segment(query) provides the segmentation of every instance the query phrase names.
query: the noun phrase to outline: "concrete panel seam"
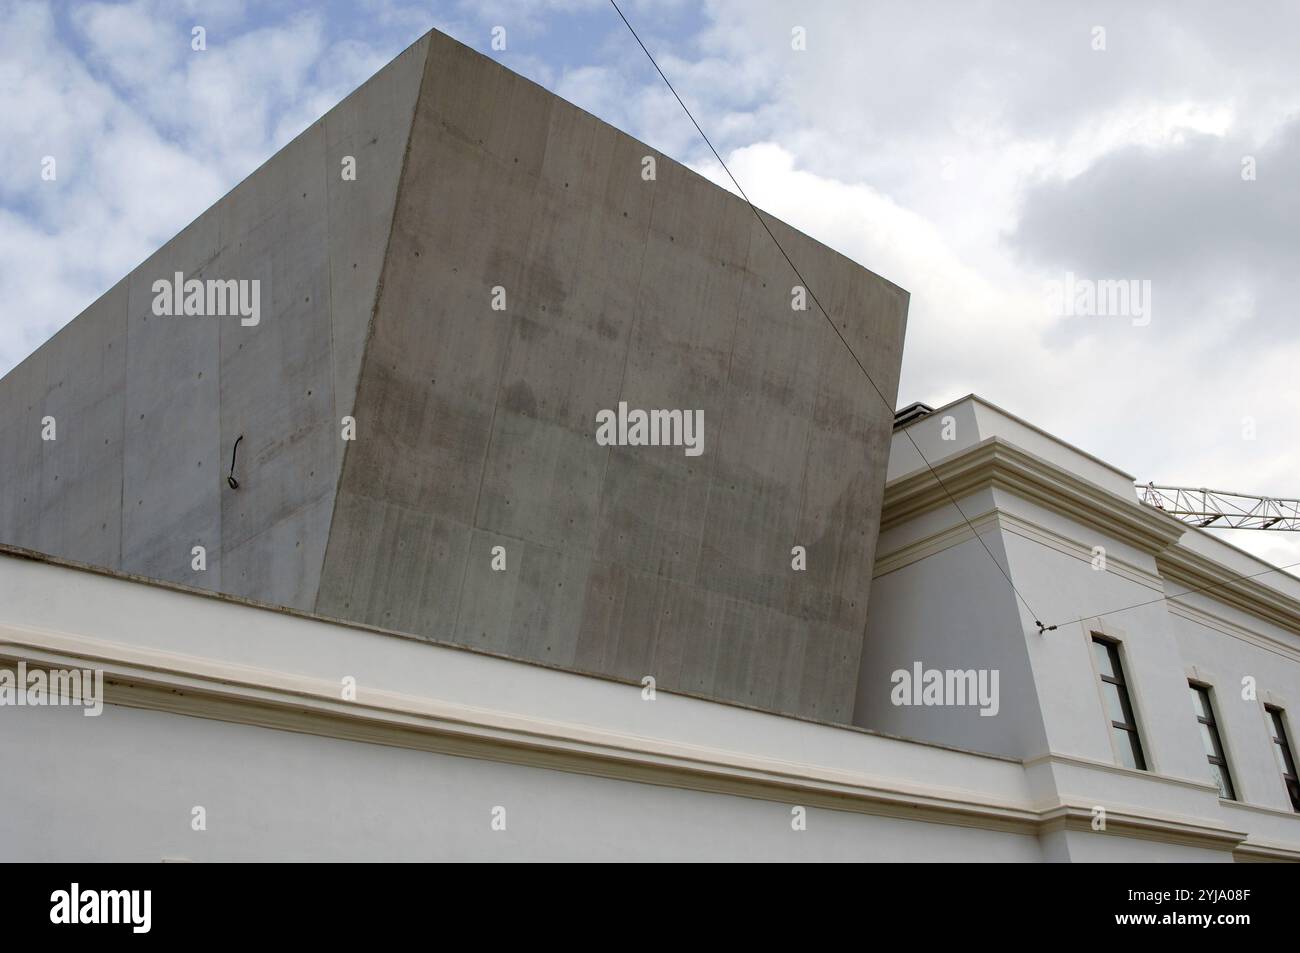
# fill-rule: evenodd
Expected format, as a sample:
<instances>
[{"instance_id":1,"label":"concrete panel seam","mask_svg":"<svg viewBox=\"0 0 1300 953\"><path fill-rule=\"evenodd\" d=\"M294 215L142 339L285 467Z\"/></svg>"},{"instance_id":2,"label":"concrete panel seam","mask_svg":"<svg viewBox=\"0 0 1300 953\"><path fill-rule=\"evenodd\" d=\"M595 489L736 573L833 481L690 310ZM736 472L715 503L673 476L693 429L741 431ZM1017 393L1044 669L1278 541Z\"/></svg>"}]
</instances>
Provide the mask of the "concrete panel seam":
<instances>
[{"instance_id":1,"label":"concrete panel seam","mask_svg":"<svg viewBox=\"0 0 1300 953\"><path fill-rule=\"evenodd\" d=\"M731 344L729 348L722 403L722 416L717 425L719 437L718 446L713 455L706 484L704 504L701 515L702 525L707 526L709 510L716 473L717 462L721 455L721 434L724 432L728 402L726 398L731 382L731 374L738 335L741 315L744 305L744 283L742 278L739 298L736 309L736 316L732 329ZM700 568L703 558L704 533L702 530L696 554L694 576L694 582L699 583ZM754 230L750 228L743 269L748 272L751 257Z\"/></svg>"},{"instance_id":2,"label":"concrete panel seam","mask_svg":"<svg viewBox=\"0 0 1300 953\"><path fill-rule=\"evenodd\" d=\"M604 467L597 491L597 498L591 534L590 550L594 553L598 544L604 501L604 491L607 479L611 449L606 446ZM650 203L646 218L646 227L641 249L641 258L636 285L638 296L644 279L644 270L654 217L654 210L657 197L657 179L651 192ZM634 340L639 310L634 310L628 330L618 391L618 400L623 401L627 369Z\"/></svg>"},{"instance_id":3,"label":"concrete panel seam","mask_svg":"<svg viewBox=\"0 0 1300 953\"><path fill-rule=\"evenodd\" d=\"M420 65L420 81L408 126L402 161L396 180L393 204L382 262L376 282L376 287L368 321L366 335L358 368L364 368L373 335L375 319L385 284L385 276L389 266L393 234L409 157L415 121L423 97L428 68L428 59L432 50L432 41L426 45L423 60ZM326 543L322 550L320 571L317 576L317 591L312 604L314 610L318 610L320 601L320 580L323 579L338 508L338 502L349 455L349 441L345 441L336 476L330 517L327 526ZM328 237L328 208L326 214L326 236L327 259L332 259ZM331 366L334 367L333 341L333 314L331 310ZM430 38L432 30L411 46ZM359 369L356 386L359 391L361 384L361 372ZM338 395L335 391L334 398L336 411ZM332 286L331 282L331 308L332 304ZM328 160L326 166L328 176Z\"/></svg>"}]
</instances>

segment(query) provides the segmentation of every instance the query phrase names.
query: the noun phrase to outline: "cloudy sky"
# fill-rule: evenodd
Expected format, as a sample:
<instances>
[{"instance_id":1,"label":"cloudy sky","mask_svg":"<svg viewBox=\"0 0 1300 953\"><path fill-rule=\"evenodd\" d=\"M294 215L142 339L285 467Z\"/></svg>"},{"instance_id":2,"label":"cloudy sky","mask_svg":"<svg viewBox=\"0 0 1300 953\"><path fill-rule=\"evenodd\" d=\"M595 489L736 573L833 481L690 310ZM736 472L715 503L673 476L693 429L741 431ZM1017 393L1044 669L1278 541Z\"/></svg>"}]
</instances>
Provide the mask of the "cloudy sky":
<instances>
[{"instance_id":1,"label":"cloudy sky","mask_svg":"<svg viewBox=\"0 0 1300 953\"><path fill-rule=\"evenodd\" d=\"M988 3L624 0L623 8L754 202L912 292L901 401L944 402L973 391L1144 480L1300 497L1300 347L1294 303L1300 290L1300 8L1204 3ZM162 0L96 3L0 1L0 373L4 373L321 114L432 26L439 28L717 180L721 170L606 0L504 0L410 3L392 0L316 3ZM1150 282L1147 314L1065 314L1048 292L1069 274L1078 281ZM1300 540L1284 534L1237 532L1224 538L1278 564L1300 561ZM490 50L494 26L506 27L507 50ZM193 27L206 30L207 50L191 50ZM56 159L56 181L41 179L46 156ZM807 49L792 49L794 28L802 27Z\"/></svg>"}]
</instances>

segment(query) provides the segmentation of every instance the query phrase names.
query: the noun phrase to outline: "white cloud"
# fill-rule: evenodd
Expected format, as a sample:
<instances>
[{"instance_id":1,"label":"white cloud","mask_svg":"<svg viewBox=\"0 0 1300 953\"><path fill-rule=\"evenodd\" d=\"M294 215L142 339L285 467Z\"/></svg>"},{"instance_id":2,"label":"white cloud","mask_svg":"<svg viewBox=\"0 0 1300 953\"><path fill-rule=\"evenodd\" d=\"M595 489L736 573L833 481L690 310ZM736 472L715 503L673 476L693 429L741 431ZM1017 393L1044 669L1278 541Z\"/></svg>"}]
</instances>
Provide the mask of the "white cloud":
<instances>
[{"instance_id":1,"label":"white cloud","mask_svg":"<svg viewBox=\"0 0 1300 953\"><path fill-rule=\"evenodd\" d=\"M203 5L200 12L155 0L70 6L64 21L47 4L11 2L0 5L0 127L0 164L13 173L0 179L0 295L13 315L0 328L0 373L4 373L384 63L403 45L399 36L384 49L356 41L328 42L321 18L307 14L250 30L240 27L241 4ZM190 27L196 21L208 27L206 51L192 50ZM44 156L55 157L56 180L40 179Z\"/></svg>"},{"instance_id":2,"label":"white cloud","mask_svg":"<svg viewBox=\"0 0 1300 953\"><path fill-rule=\"evenodd\" d=\"M1036 3L971 5L928 2L800 5L709 0L707 28L697 37L655 37L663 7L638 0L623 7L756 203L912 292L901 400L942 401L973 390L1145 479L1300 494L1290 449L1300 398L1293 370L1300 355L1286 324L1271 334L1249 334L1257 321L1291 321L1268 310L1282 287L1267 274L1279 254L1242 255L1228 274L1181 261L1209 290L1169 297L1151 329L1051 317L1043 308L1043 282L1059 276L1060 262L1028 254L1012 240L1052 182L1076 198L1127 148L1164 160L1214 139L1229 158L1233 149L1266 145L1300 104L1300 63L1291 50L1294 14L1223 17L1209 7L1102 3L1084 13ZM13 172L0 181L0 295L20 317L0 327L1 373L431 24L465 35L497 20L533 39L505 59L582 106L722 181L704 145L604 0L510 0L445 6L435 22L422 4L364 0L359 15L390 39L336 38L323 11L248 27L261 5L134 2L70 5L65 18L88 53L84 61L47 4L0 2L0 163ZM1138 220L1128 240L1167 248L1176 274L1189 226ZM577 65L585 39L546 33L555 13L609 26ZM1277 535L1257 534L1236 542L1277 559L1292 545ZM1294 170L1277 161L1260 169L1294 192ZM189 28L198 21L209 29L206 53L189 50ZM1090 27L1100 21L1109 28L1106 53L1089 50ZM40 157L58 156L58 184L39 181ZM790 50L790 28L796 21L808 29L808 52ZM1257 417L1259 437L1250 443L1238 437L1242 415ZM1098 216L1128 214L1097 190ZM565 49L562 67L549 59L547 41ZM1235 230L1250 232L1252 217L1243 213Z\"/></svg>"}]
</instances>

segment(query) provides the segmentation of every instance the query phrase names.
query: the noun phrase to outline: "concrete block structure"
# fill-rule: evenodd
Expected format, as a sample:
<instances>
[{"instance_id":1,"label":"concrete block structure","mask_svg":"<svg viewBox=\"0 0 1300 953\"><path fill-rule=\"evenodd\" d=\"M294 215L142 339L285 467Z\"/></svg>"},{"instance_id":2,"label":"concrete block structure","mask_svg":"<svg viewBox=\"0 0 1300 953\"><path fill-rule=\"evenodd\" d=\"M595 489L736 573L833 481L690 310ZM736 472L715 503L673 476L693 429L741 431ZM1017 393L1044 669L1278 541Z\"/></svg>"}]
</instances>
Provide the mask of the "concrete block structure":
<instances>
[{"instance_id":1,"label":"concrete block structure","mask_svg":"<svg viewBox=\"0 0 1300 953\"><path fill-rule=\"evenodd\" d=\"M1131 476L973 395L934 410L918 405L894 418L814 305L799 311L791 267L748 205L644 145L435 32L411 47L0 380L0 761L22 769L0 771L0 861L458 860L1300 861L1300 786L1292 756L1300 733L1300 581L1138 500ZM888 282L767 217L763 218L888 400L895 398L908 295ZM156 284L183 280L259 282L259 317L160 314ZM602 414L622 408L700 413L703 449L599 440ZM934 697L897 689L927 671L941 675Z\"/></svg>"},{"instance_id":2,"label":"concrete block structure","mask_svg":"<svg viewBox=\"0 0 1300 953\"><path fill-rule=\"evenodd\" d=\"M849 723L854 707L892 415L813 303L799 310L799 279L767 232L770 227L888 400L895 398L908 300L906 292L772 218L661 154L443 35L431 32L282 150L0 381L0 542L110 570L541 663L809 717ZM621 407L701 414L703 447L605 445L596 439L598 414ZM255 323L236 316L159 314L157 281L258 282L261 306ZM806 551L806 569L794 569L794 547Z\"/></svg>"}]
</instances>

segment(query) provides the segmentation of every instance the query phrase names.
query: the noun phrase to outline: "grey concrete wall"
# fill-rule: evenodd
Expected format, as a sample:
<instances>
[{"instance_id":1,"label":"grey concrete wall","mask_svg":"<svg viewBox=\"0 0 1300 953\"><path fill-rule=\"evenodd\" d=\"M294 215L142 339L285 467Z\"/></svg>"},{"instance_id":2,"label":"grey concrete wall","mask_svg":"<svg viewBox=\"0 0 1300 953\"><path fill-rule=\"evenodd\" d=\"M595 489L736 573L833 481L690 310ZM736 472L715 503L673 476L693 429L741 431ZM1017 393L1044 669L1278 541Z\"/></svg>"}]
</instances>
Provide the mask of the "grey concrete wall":
<instances>
[{"instance_id":1,"label":"grey concrete wall","mask_svg":"<svg viewBox=\"0 0 1300 953\"><path fill-rule=\"evenodd\" d=\"M356 399L359 439L347 451L318 603L321 612L582 670L600 672L790 712L846 721L851 718L891 416L819 313L790 307L795 274L745 203L685 168L452 40L433 37L376 314ZM771 227L891 400L896 390L907 299L903 291L777 221ZM624 401L632 408L702 409L705 452L689 458L680 447L602 447L595 442L596 414ZM791 547L808 548L808 571L791 570ZM491 308L496 286L506 289L506 311ZM641 176L647 154L658 163L655 181ZM505 550L506 571L492 569L492 549Z\"/></svg>"},{"instance_id":2,"label":"grey concrete wall","mask_svg":"<svg viewBox=\"0 0 1300 953\"><path fill-rule=\"evenodd\" d=\"M421 40L275 156L92 305L0 383L0 541L77 560L300 608L313 607L342 456L338 419L350 412L428 42ZM237 318L154 316L152 283L180 271L188 277L261 280L261 323L243 327ZM238 492L224 482L234 442L241 433ZM57 440L42 442L40 420L48 414L57 418ZM199 544L208 550L207 571L191 569L191 548ZM342 156L356 158L356 181L342 180Z\"/></svg>"},{"instance_id":3,"label":"grey concrete wall","mask_svg":"<svg viewBox=\"0 0 1300 953\"><path fill-rule=\"evenodd\" d=\"M113 568L537 660L791 712L847 722L852 712L892 416L816 309L791 310L795 274L742 200L484 57L435 32L416 44L179 234L0 384L0 541ZM907 293L776 220L767 221L891 401L897 388ZM187 278L260 279L262 321L152 315L153 281L181 270ZM688 458L681 447L599 447L596 414L626 401L631 408L704 411L704 454ZM224 481L233 445L242 434L235 491ZM40 441L40 417L59 417L58 441ZM356 416L357 441L340 439L341 417ZM207 547L208 570L191 570L192 546ZM357 157L357 181L341 180L342 156ZM792 546L807 547L807 571L791 570ZM507 311L490 308L493 287L506 289ZM506 571L490 569L494 546L505 547ZM654 181L642 178L643 156L658 162Z\"/></svg>"}]
</instances>

